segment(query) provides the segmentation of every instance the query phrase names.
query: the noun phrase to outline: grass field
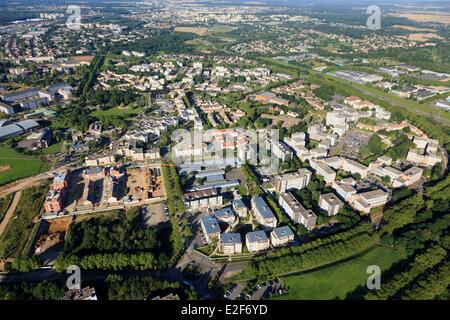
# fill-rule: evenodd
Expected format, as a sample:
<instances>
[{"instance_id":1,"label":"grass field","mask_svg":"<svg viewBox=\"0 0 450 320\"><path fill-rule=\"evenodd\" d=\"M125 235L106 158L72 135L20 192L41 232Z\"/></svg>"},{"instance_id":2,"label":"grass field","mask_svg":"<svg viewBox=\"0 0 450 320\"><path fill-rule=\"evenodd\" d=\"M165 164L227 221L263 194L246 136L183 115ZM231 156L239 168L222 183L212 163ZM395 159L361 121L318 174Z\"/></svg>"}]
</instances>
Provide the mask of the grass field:
<instances>
[{"instance_id":1,"label":"grass field","mask_svg":"<svg viewBox=\"0 0 450 320\"><path fill-rule=\"evenodd\" d=\"M7 146L0 146L0 166L6 166L10 164L11 168L0 173L0 186L16 180L30 176L36 175L46 171L49 166L43 161L34 157L24 155Z\"/></svg>"},{"instance_id":2,"label":"grass field","mask_svg":"<svg viewBox=\"0 0 450 320\"><path fill-rule=\"evenodd\" d=\"M59 153L61 150L63 142L59 142L51 145L47 148L42 149L41 153L44 155L51 155Z\"/></svg>"},{"instance_id":3,"label":"grass field","mask_svg":"<svg viewBox=\"0 0 450 320\"><path fill-rule=\"evenodd\" d=\"M311 299L315 300L330 299L336 299L334 298L344 299L348 293L352 292L359 286L364 286L368 276L366 270L369 265L378 265L382 270L387 270L392 264L405 258L404 254L398 252L393 248L383 247L379 246L364 254L349 261L341 263L315 271L310 272L303 274L289 276L282 278L283 282L290 288L288 294L274 298L279 300L288 299Z\"/></svg>"},{"instance_id":4,"label":"grass field","mask_svg":"<svg viewBox=\"0 0 450 320\"><path fill-rule=\"evenodd\" d=\"M130 107L124 108L115 107L110 109L102 111L103 110L97 110L91 113L94 116L121 116L125 117L132 116L140 114L143 110L142 108L138 108L138 107L134 108Z\"/></svg>"},{"instance_id":5,"label":"grass field","mask_svg":"<svg viewBox=\"0 0 450 320\"><path fill-rule=\"evenodd\" d=\"M24 249L27 244L35 224L33 220L41 211L48 188L45 184L41 186L23 190L23 194L11 220L10 220L4 233L0 241L0 258L10 258L8 257L16 258L22 255Z\"/></svg>"}]
</instances>

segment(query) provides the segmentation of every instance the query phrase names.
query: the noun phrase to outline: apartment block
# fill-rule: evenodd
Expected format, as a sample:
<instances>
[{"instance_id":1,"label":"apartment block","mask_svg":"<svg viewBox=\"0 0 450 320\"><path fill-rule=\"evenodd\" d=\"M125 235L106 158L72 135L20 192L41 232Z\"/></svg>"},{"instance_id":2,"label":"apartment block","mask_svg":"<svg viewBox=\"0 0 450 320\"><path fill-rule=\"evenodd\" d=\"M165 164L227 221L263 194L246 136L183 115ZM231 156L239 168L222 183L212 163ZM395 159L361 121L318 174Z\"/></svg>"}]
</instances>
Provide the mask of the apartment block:
<instances>
[{"instance_id":1,"label":"apartment block","mask_svg":"<svg viewBox=\"0 0 450 320\"><path fill-rule=\"evenodd\" d=\"M295 189L299 190L305 188L310 181L312 174L310 170L306 169L301 169L297 172L288 173L281 175L279 175L274 178L274 183L276 192L281 193L291 189Z\"/></svg>"}]
</instances>

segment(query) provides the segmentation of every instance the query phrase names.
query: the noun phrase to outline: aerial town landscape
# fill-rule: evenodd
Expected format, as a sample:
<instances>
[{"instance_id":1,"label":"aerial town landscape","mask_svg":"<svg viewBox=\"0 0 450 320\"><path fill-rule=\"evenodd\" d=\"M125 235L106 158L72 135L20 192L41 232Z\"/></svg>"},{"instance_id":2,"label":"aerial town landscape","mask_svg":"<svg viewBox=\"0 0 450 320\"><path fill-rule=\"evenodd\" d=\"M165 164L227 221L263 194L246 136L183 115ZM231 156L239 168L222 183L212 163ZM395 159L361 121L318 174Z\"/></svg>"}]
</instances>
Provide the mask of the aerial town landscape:
<instances>
[{"instance_id":1,"label":"aerial town landscape","mask_svg":"<svg viewBox=\"0 0 450 320\"><path fill-rule=\"evenodd\" d=\"M0 5L0 257L0 300L334 300L448 300L450 296L450 182L449 169L450 133L450 1L390 1L378 3L382 14L367 9L374 3L354 0L331 5L319 0L303 4L296 0L232 1L187 0L179 1L38 1L29 0ZM371 288L369 279L373 267L381 272L381 283ZM66 277L75 267L82 277L70 287ZM381 19L375 29L371 19Z\"/></svg>"}]
</instances>

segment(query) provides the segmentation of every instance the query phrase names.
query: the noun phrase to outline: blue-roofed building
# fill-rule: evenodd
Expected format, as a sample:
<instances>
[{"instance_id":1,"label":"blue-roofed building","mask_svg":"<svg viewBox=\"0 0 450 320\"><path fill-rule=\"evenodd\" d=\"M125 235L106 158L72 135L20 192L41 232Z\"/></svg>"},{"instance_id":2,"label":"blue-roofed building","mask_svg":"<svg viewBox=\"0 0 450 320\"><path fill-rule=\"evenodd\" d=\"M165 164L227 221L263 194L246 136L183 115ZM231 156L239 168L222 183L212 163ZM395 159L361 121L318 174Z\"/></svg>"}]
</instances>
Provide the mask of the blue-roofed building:
<instances>
[{"instance_id":1,"label":"blue-roofed building","mask_svg":"<svg viewBox=\"0 0 450 320\"><path fill-rule=\"evenodd\" d=\"M61 82L61 83L54 84L47 87L47 91L51 94L53 95L57 93L60 89L72 90L73 89L70 85L65 82Z\"/></svg>"},{"instance_id":2,"label":"blue-roofed building","mask_svg":"<svg viewBox=\"0 0 450 320\"><path fill-rule=\"evenodd\" d=\"M226 207L214 212L213 214L216 219L220 221L225 222L231 225L232 224L236 221L236 217L234 212L232 208L230 207Z\"/></svg>"},{"instance_id":3,"label":"blue-roofed building","mask_svg":"<svg viewBox=\"0 0 450 320\"><path fill-rule=\"evenodd\" d=\"M214 216L210 215L203 217L200 221L201 227L204 234L207 242L211 243L213 239L219 239L221 231L218 221Z\"/></svg>"},{"instance_id":4,"label":"blue-roofed building","mask_svg":"<svg viewBox=\"0 0 450 320\"><path fill-rule=\"evenodd\" d=\"M242 253L242 244L241 235L238 233L224 233L220 235L220 245L219 249L223 254L227 254L230 255L235 254Z\"/></svg>"},{"instance_id":5,"label":"blue-roofed building","mask_svg":"<svg viewBox=\"0 0 450 320\"><path fill-rule=\"evenodd\" d=\"M21 121L11 124L0 127L0 141L3 140L14 137L19 136L31 130L35 129L39 127L39 125L36 121L30 120L23 120L25 121Z\"/></svg>"},{"instance_id":6,"label":"blue-roofed building","mask_svg":"<svg viewBox=\"0 0 450 320\"><path fill-rule=\"evenodd\" d=\"M247 215L248 211L248 209L242 199L235 199L232 203L233 208L239 217L244 217Z\"/></svg>"},{"instance_id":7,"label":"blue-roofed building","mask_svg":"<svg viewBox=\"0 0 450 320\"><path fill-rule=\"evenodd\" d=\"M294 241L294 234L291 229L287 226L282 226L284 227L279 227L272 230L270 237L271 243L273 247L279 247L287 245L290 243Z\"/></svg>"},{"instance_id":8,"label":"blue-roofed building","mask_svg":"<svg viewBox=\"0 0 450 320\"><path fill-rule=\"evenodd\" d=\"M208 168L201 171L196 174L196 178L204 178L212 176L220 176L223 178L224 173L225 175L225 170L218 168Z\"/></svg>"},{"instance_id":9,"label":"blue-roofed building","mask_svg":"<svg viewBox=\"0 0 450 320\"><path fill-rule=\"evenodd\" d=\"M275 228L277 224L277 220L272 211L262 196L258 196L258 197L252 199L252 209L255 217L258 222L263 226L267 228Z\"/></svg>"},{"instance_id":10,"label":"blue-roofed building","mask_svg":"<svg viewBox=\"0 0 450 320\"><path fill-rule=\"evenodd\" d=\"M247 248L249 252L254 252L261 251L269 249L270 244L267 236L265 232L261 230L259 231L255 231L247 233L246 238L246 242Z\"/></svg>"}]
</instances>

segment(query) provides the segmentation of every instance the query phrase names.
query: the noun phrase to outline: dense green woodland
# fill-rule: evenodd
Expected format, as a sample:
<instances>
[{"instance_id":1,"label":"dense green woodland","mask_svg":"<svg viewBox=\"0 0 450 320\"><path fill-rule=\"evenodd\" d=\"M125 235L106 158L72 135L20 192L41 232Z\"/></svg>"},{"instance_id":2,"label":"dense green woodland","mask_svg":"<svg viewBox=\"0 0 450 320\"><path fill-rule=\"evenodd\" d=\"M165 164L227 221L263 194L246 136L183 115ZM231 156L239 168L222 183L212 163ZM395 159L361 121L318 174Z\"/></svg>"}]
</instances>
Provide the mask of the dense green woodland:
<instances>
[{"instance_id":1,"label":"dense green woodland","mask_svg":"<svg viewBox=\"0 0 450 320\"><path fill-rule=\"evenodd\" d=\"M169 240L172 227L169 223L163 223L153 227L144 226L139 209L135 210L131 209L126 213L121 212L114 213L114 217L99 217L72 224L68 232L64 247L64 253L56 260L55 267L58 271L65 270L68 265L76 264L85 269L100 269L115 270L132 269L143 270L170 267L173 250Z\"/></svg>"}]
</instances>

